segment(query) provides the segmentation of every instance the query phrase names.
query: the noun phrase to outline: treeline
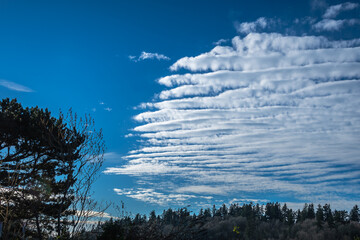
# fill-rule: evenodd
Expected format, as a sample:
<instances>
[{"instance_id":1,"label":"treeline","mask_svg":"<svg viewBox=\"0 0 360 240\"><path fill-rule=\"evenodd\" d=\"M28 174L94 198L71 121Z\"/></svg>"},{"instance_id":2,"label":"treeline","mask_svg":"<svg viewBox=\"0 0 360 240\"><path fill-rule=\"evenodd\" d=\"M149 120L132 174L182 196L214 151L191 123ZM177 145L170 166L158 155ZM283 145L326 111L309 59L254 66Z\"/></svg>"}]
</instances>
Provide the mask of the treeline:
<instances>
[{"instance_id":1,"label":"treeline","mask_svg":"<svg viewBox=\"0 0 360 240\"><path fill-rule=\"evenodd\" d=\"M218 210L214 204L213 208L201 209L198 214L192 213L186 208L174 210L170 208L163 211L162 215L156 215L154 210L149 216L137 214L133 219L128 216L117 219L111 219L97 227L97 240L114 239L305 239L322 239L326 240L339 239L360 240L359 206L355 205L350 212L343 210L336 210L332 211L329 203L323 206L319 205L315 208L313 204L305 204L302 210L294 211L285 204L282 206L278 202L262 205L250 203L241 205L237 204L231 204L228 208L224 203ZM91 235L87 235L87 239L91 238ZM95 234L92 237L96 240Z\"/></svg>"}]
</instances>

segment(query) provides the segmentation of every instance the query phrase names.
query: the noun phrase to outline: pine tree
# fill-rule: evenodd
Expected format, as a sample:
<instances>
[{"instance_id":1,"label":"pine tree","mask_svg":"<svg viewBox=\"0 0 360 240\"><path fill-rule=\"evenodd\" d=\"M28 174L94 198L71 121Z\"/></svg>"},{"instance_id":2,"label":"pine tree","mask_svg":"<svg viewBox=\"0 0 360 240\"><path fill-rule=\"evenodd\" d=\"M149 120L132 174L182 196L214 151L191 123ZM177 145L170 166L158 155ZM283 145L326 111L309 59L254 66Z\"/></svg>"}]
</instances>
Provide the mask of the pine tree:
<instances>
[{"instance_id":1,"label":"pine tree","mask_svg":"<svg viewBox=\"0 0 360 240\"><path fill-rule=\"evenodd\" d=\"M316 222L318 227L321 228L324 220L324 214L322 206L319 203L316 213Z\"/></svg>"},{"instance_id":2,"label":"pine tree","mask_svg":"<svg viewBox=\"0 0 360 240\"><path fill-rule=\"evenodd\" d=\"M211 212L210 208L208 208L204 210L204 216L205 220L206 218L210 218L211 216Z\"/></svg>"},{"instance_id":3,"label":"pine tree","mask_svg":"<svg viewBox=\"0 0 360 240\"><path fill-rule=\"evenodd\" d=\"M314 219L315 217L315 215L314 204L312 203L308 205L307 218L310 219Z\"/></svg>"},{"instance_id":4,"label":"pine tree","mask_svg":"<svg viewBox=\"0 0 360 240\"><path fill-rule=\"evenodd\" d=\"M350 220L352 221L359 222L360 219L359 215L360 211L359 213L359 209L358 205L355 205L350 212Z\"/></svg>"},{"instance_id":5,"label":"pine tree","mask_svg":"<svg viewBox=\"0 0 360 240\"><path fill-rule=\"evenodd\" d=\"M68 127L62 114L57 118L53 117L47 109L43 110L37 107L31 108L24 108L15 100L3 99L0 104L0 185L8 190L1 195L0 216L0 221L4 223L4 236L14 223L25 219L32 222L32 226L36 226L36 234L38 239L43 239L47 234L44 229L55 230L60 237L66 217L75 213L69 208L74 200L74 184L78 179L79 159L83 159L85 151L83 147L88 141L87 135L75 128Z\"/></svg>"},{"instance_id":6,"label":"pine tree","mask_svg":"<svg viewBox=\"0 0 360 240\"><path fill-rule=\"evenodd\" d=\"M323 206L324 212L324 219L328 224L330 228L334 227L334 221L332 212L330 206L330 204L326 204Z\"/></svg>"},{"instance_id":7,"label":"pine tree","mask_svg":"<svg viewBox=\"0 0 360 240\"><path fill-rule=\"evenodd\" d=\"M150 212L149 221L151 222L155 222L156 220L156 215L155 210L153 210Z\"/></svg>"}]
</instances>

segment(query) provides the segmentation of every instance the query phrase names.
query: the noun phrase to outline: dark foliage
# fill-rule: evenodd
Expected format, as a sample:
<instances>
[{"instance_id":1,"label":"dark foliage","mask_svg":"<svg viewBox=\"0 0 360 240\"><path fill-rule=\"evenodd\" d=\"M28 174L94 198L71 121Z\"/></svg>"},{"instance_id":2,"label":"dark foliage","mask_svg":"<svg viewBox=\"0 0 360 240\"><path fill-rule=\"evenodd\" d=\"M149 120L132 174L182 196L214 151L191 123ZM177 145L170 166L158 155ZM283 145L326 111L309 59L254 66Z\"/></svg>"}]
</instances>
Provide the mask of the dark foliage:
<instances>
[{"instance_id":1,"label":"dark foliage","mask_svg":"<svg viewBox=\"0 0 360 240\"><path fill-rule=\"evenodd\" d=\"M76 117L70 116L72 121L68 122L61 112L58 118L53 117L49 111L37 107L25 108L15 100L3 99L0 103L0 220L3 224L2 233L2 239L15 239L26 236L38 239L43 239L53 235L68 237L67 229L69 224L69 217L75 215L75 208L70 207L76 200L77 184L82 179L81 171L90 164L88 156L94 156L102 162L102 157L98 158L104 150L101 134L89 135L87 127L91 123L86 120L86 127L79 127Z\"/></svg>"},{"instance_id":2,"label":"dark foliage","mask_svg":"<svg viewBox=\"0 0 360 240\"><path fill-rule=\"evenodd\" d=\"M306 204L302 210L294 211L288 208L285 203L282 207L280 203L268 203L265 205L255 205L251 203L241 205L235 204L231 204L228 209L225 204L218 209L214 206L212 210L208 209L201 209L199 214L190 214L186 207L177 210L169 209L164 211L162 215L156 216L155 211L151 211L149 219L138 214L134 218L126 217L116 220L112 219L99 226L99 231L98 240L115 239L209 239L290 239L296 240L321 239L325 240L346 239L352 240L360 238L360 225L359 221L353 221L360 215L356 205L351 211L350 215L345 211L332 211L328 203L323 206L319 205L315 213L314 204Z\"/></svg>"}]
</instances>

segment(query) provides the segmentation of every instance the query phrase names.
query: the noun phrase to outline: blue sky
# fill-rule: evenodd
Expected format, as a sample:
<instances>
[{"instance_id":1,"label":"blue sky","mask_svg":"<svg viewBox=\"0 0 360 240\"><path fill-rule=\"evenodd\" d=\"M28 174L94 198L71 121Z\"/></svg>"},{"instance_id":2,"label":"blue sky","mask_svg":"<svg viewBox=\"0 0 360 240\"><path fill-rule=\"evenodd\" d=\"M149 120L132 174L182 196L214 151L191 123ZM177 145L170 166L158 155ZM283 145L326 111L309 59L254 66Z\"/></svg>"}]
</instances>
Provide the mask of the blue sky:
<instances>
[{"instance_id":1,"label":"blue sky","mask_svg":"<svg viewBox=\"0 0 360 240\"><path fill-rule=\"evenodd\" d=\"M95 120L97 128L103 128L107 149L103 172L94 187L96 200L124 201L128 211L147 213L151 210L190 205L193 209L233 202L264 202L271 201L288 202L290 206L302 206L304 202L324 203L329 202L336 208L349 208L360 200L359 128L360 114L358 107L360 100L360 7L358 1L254 1L0 1L0 97L16 98L26 106L48 107L53 113L71 108L80 115L90 113Z\"/></svg>"}]
</instances>

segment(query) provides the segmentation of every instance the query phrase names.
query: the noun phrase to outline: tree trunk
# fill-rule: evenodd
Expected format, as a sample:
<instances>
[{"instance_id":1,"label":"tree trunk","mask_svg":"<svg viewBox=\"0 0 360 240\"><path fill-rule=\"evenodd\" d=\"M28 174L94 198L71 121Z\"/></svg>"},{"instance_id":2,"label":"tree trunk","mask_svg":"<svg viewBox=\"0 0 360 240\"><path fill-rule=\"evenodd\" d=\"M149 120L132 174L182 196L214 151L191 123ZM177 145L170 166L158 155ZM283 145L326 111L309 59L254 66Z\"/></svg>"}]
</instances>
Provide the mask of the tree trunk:
<instances>
[{"instance_id":1,"label":"tree trunk","mask_svg":"<svg viewBox=\"0 0 360 240\"><path fill-rule=\"evenodd\" d=\"M61 229L60 214L60 209L59 212L57 220L57 234L59 238L61 234Z\"/></svg>"},{"instance_id":2,"label":"tree trunk","mask_svg":"<svg viewBox=\"0 0 360 240\"><path fill-rule=\"evenodd\" d=\"M39 240L40 240L44 239L42 237L41 228L40 230L39 218L37 214L36 217L36 224L38 235Z\"/></svg>"}]
</instances>

